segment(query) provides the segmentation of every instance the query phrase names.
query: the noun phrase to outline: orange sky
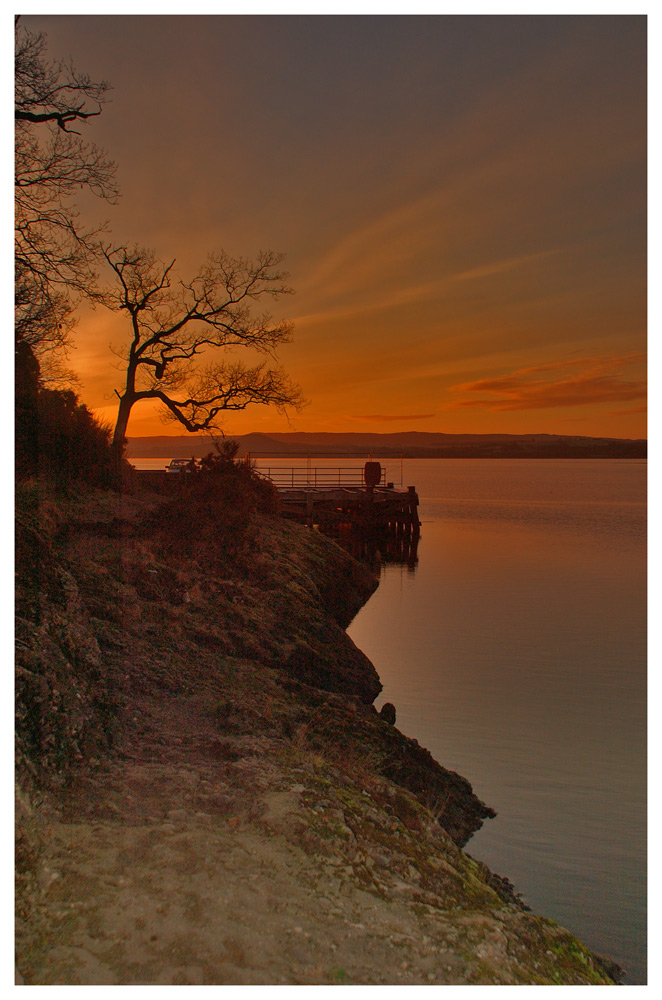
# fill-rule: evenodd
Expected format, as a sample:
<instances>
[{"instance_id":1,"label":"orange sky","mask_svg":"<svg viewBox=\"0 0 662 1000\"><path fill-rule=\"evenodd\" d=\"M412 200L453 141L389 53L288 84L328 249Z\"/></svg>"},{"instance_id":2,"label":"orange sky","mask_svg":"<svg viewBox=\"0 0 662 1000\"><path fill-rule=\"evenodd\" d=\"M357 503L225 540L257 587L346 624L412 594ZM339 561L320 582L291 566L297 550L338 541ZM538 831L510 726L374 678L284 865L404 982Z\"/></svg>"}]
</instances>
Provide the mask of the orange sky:
<instances>
[{"instance_id":1,"label":"orange sky","mask_svg":"<svg viewBox=\"0 0 662 1000\"><path fill-rule=\"evenodd\" d=\"M85 203L85 217L109 220L111 240L153 246L163 258L176 257L182 278L190 277L213 249L251 256L261 249L284 251L295 295L277 306L295 325L294 341L280 352L285 366L311 402L290 420L295 430L356 431L540 432L645 437L646 263L646 22L644 17L346 17L25 16L26 27L47 32L51 56L72 56L76 67L113 84L112 103L86 126L86 135L118 161L122 198L117 207ZM127 342L125 321L102 309L83 309L71 364L81 375L83 400L112 421L112 391L122 383L111 348ZM227 433L288 430L287 420L271 410L257 407L226 417ZM163 423L146 402L132 414L129 435L184 433L182 425Z\"/></svg>"}]
</instances>

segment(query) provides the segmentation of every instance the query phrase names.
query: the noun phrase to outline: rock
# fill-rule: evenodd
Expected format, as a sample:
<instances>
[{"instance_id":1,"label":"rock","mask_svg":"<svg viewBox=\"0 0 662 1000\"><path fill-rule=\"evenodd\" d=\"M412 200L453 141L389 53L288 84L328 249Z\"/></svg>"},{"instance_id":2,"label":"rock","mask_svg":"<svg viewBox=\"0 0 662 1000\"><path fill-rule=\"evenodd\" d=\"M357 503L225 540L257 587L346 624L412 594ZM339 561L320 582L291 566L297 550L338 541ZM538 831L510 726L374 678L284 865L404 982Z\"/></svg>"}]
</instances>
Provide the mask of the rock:
<instances>
[{"instance_id":1,"label":"rock","mask_svg":"<svg viewBox=\"0 0 662 1000\"><path fill-rule=\"evenodd\" d=\"M383 705L379 714L384 721L392 725L395 725L396 719L396 711L395 707L392 703L388 702Z\"/></svg>"},{"instance_id":2,"label":"rock","mask_svg":"<svg viewBox=\"0 0 662 1000\"><path fill-rule=\"evenodd\" d=\"M347 694L357 697L369 706L381 690L381 683L373 665L366 655L358 649L349 637L340 627L327 625L323 642L308 643L297 642L286 657L279 663L279 667L287 674L306 684L325 691Z\"/></svg>"}]
</instances>

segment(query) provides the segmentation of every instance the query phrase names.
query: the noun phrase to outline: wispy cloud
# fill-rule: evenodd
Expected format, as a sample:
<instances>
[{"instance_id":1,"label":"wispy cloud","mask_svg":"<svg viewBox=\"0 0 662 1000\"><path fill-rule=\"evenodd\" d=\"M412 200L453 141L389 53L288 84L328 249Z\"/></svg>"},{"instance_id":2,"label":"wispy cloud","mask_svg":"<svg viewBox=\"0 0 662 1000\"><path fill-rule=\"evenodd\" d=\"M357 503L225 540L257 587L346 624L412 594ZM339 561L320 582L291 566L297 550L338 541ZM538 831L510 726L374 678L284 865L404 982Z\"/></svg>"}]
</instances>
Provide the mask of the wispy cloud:
<instances>
[{"instance_id":1,"label":"wispy cloud","mask_svg":"<svg viewBox=\"0 0 662 1000\"><path fill-rule=\"evenodd\" d=\"M328 323L358 318L381 311L392 309L402 305L429 300L442 293L447 282L439 281L433 281L424 283L412 285L384 294L377 295L372 299L351 306L326 309L322 311L294 316L293 321L298 327L313 325L319 323Z\"/></svg>"},{"instance_id":2,"label":"wispy cloud","mask_svg":"<svg viewBox=\"0 0 662 1000\"><path fill-rule=\"evenodd\" d=\"M348 280L354 289L360 288L364 298L360 300L352 299L352 304L328 308L321 311L296 315L292 319L299 326L342 321L396 308L402 306L434 300L446 294L455 283L479 280L515 271L535 262L563 252L559 250L548 250L499 260L471 269L455 273L442 273L433 280L410 284L395 288L372 287L368 278L368 268L373 278L378 261L374 258L368 263L354 270Z\"/></svg>"},{"instance_id":3,"label":"wispy cloud","mask_svg":"<svg viewBox=\"0 0 662 1000\"><path fill-rule=\"evenodd\" d=\"M432 418L436 415L433 413L428 413L424 414L401 414L389 415L381 414L359 415L353 415L348 419L356 420L360 420L386 422L417 421Z\"/></svg>"},{"instance_id":4,"label":"wispy cloud","mask_svg":"<svg viewBox=\"0 0 662 1000\"><path fill-rule=\"evenodd\" d=\"M499 260L452 275L452 281L462 281L473 280L495 276L527 265L537 260L546 258L561 251L558 250L548 250Z\"/></svg>"},{"instance_id":5,"label":"wispy cloud","mask_svg":"<svg viewBox=\"0 0 662 1000\"><path fill-rule=\"evenodd\" d=\"M641 353L583 358L518 369L508 374L452 386L451 391L463 397L447 404L446 409L481 408L497 411L543 409L642 399L646 397L646 382L642 379L627 379L623 377L625 368L645 361ZM473 394L481 394L484 398L475 398Z\"/></svg>"},{"instance_id":6,"label":"wispy cloud","mask_svg":"<svg viewBox=\"0 0 662 1000\"><path fill-rule=\"evenodd\" d=\"M618 416L622 416L636 414L647 414L647 406L643 406L638 406L622 409L609 411L610 415Z\"/></svg>"}]
</instances>

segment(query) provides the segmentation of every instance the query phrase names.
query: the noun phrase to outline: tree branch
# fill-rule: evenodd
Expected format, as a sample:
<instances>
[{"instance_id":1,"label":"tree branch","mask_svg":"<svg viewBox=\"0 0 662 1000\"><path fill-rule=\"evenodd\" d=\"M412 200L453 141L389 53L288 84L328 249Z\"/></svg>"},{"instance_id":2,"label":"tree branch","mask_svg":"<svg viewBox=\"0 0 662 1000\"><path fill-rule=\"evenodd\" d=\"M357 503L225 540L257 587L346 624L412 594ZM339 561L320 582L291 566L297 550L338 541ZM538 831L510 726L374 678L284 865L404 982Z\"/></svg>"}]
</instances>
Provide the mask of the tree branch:
<instances>
[{"instance_id":1,"label":"tree branch","mask_svg":"<svg viewBox=\"0 0 662 1000\"><path fill-rule=\"evenodd\" d=\"M196 368L196 360L207 351L244 346L273 357L276 346L290 340L293 325L285 321L274 321L268 313L254 315L250 304L264 297L291 293L278 266L282 261L281 255L261 252L256 261L234 259L223 253L209 259L191 282L173 282L174 260L167 264L157 260L153 252L134 246L105 247L102 252L116 278L117 287L108 289L103 301L110 308L130 314L133 336L127 359L126 388L122 394L114 440L119 443L125 438L129 414L134 403L147 398L160 401L169 416L192 432L212 427L221 411L242 409L251 404L274 405L280 410L302 407L304 400L300 391L280 369L218 362L204 369Z\"/></svg>"},{"instance_id":2,"label":"tree branch","mask_svg":"<svg viewBox=\"0 0 662 1000\"><path fill-rule=\"evenodd\" d=\"M93 112L82 112L83 104L78 108L65 111L57 111L38 113L16 109L15 112L15 120L36 123L56 122L59 128L68 133L79 135L80 133L66 127L69 122L86 119L101 114L101 109Z\"/></svg>"}]
</instances>

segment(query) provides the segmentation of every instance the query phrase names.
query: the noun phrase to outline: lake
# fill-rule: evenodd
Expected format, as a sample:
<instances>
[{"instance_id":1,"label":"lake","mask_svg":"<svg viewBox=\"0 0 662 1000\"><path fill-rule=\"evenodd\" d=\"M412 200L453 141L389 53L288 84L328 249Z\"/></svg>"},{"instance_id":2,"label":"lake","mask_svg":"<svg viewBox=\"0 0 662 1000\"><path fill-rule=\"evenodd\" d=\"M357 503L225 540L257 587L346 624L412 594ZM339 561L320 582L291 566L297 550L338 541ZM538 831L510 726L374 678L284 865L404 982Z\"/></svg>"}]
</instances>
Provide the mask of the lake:
<instances>
[{"instance_id":1,"label":"lake","mask_svg":"<svg viewBox=\"0 0 662 1000\"><path fill-rule=\"evenodd\" d=\"M469 841L468 852L511 880L530 908L572 930L586 945L624 966L627 984L646 983L646 462L635 460L557 460L385 459L387 480L418 489L422 524L417 566L382 565L380 587L351 624L348 634L373 662L385 687L376 705L389 701L396 705L398 728L427 747L440 763L468 778L477 794L499 814ZM362 466L358 459L313 460L314 466ZM133 461L138 468L164 468L167 459ZM304 460L268 461L271 466L305 465Z\"/></svg>"},{"instance_id":2,"label":"lake","mask_svg":"<svg viewBox=\"0 0 662 1000\"><path fill-rule=\"evenodd\" d=\"M379 700L396 704L398 728L427 747L443 765L469 778L477 794L498 812L470 842L467 851L510 879L533 910L569 928L596 951L614 959L626 969L628 983L646 982L646 462L621 460L482 460L406 460L404 485L416 485L420 497L421 537L416 570L390 565L382 566L380 587L349 628L350 636L375 664L385 689ZM389 479L399 475L399 463L384 461Z\"/></svg>"}]
</instances>

